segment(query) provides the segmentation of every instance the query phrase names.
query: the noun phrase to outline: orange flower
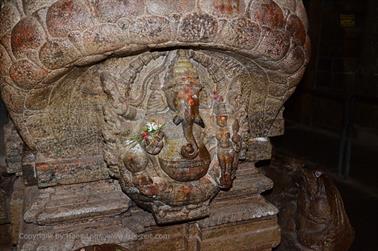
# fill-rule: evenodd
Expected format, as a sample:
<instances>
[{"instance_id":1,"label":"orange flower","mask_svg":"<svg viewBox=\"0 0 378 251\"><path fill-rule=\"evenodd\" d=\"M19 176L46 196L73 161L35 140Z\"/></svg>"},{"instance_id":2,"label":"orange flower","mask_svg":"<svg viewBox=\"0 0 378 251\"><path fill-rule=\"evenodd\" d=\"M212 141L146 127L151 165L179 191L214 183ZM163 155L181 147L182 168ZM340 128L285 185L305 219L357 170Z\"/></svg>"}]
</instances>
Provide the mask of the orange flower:
<instances>
[{"instance_id":1,"label":"orange flower","mask_svg":"<svg viewBox=\"0 0 378 251\"><path fill-rule=\"evenodd\" d=\"M189 97L188 102L190 106L193 106L195 103L194 99L191 97Z\"/></svg>"}]
</instances>

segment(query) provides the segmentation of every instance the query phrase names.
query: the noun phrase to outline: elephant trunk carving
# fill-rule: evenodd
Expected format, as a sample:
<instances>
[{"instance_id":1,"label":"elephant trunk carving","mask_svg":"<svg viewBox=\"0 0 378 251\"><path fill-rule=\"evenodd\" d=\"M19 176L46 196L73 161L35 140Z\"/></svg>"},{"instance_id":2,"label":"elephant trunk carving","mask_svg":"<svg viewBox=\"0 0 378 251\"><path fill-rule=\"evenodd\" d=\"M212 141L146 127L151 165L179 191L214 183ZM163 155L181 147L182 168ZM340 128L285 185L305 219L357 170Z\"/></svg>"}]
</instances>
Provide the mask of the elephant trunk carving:
<instances>
[{"instance_id":1,"label":"elephant trunk carving","mask_svg":"<svg viewBox=\"0 0 378 251\"><path fill-rule=\"evenodd\" d=\"M199 114L199 102L198 95L199 89L193 96L192 92L194 88L192 87L183 88L185 93L179 93L176 97L176 101L179 105L179 115L174 116L174 123L177 125L181 124L183 129L183 134L185 138L188 143L181 148L181 154L184 158L188 159L192 159L196 158L199 152L199 148L195 138L193 134L193 128L194 124L197 124L203 128L205 127L204 123L202 119Z\"/></svg>"},{"instance_id":2,"label":"elephant trunk carving","mask_svg":"<svg viewBox=\"0 0 378 251\"><path fill-rule=\"evenodd\" d=\"M172 110L176 111L177 114L172 121L177 125L182 125L183 130L183 134L188 144L182 145L180 153L185 159L195 159L199 153L199 147L193 133L194 124L196 124L203 128L206 127L199 113L199 94L202 88L199 81L197 74L193 68L192 64L188 61L183 51L179 51L178 56L179 56L178 61L174 70L175 80L178 90L169 94L168 97L168 103Z\"/></svg>"}]
</instances>

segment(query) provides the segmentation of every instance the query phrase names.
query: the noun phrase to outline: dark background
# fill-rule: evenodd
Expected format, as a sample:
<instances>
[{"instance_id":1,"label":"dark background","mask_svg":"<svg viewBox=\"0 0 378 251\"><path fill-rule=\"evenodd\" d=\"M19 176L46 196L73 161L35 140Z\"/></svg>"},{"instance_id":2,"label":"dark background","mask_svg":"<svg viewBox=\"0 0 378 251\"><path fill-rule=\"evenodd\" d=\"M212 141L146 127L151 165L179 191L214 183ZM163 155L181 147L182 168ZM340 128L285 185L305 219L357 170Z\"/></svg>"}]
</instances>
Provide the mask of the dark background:
<instances>
[{"instance_id":1,"label":"dark background","mask_svg":"<svg viewBox=\"0 0 378 251\"><path fill-rule=\"evenodd\" d=\"M272 140L276 149L305 158L308 162L322 167L329 171L336 182L341 192L347 213L356 232L356 237L351 250L362 251L378 250L378 160L378 4L378 0L304 0L305 5L308 12L312 45L312 57L304 77L297 90L285 105L286 132L284 136L278 137Z\"/></svg>"}]
</instances>

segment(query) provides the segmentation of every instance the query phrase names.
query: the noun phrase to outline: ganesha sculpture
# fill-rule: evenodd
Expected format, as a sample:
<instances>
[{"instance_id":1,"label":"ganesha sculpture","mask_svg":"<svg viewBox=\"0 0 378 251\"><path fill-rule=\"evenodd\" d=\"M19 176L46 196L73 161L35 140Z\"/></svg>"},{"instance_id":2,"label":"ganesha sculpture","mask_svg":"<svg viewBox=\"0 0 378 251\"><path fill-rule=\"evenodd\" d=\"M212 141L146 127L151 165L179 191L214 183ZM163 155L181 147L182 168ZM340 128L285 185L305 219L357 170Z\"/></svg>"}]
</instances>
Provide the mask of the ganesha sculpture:
<instances>
[{"instance_id":1,"label":"ganesha sculpture","mask_svg":"<svg viewBox=\"0 0 378 251\"><path fill-rule=\"evenodd\" d=\"M222 189L230 189L238 164L242 140L238 121L243 119L242 114L245 113L245 107L232 105L226 100L234 96L226 96L230 93L224 83L200 79L198 71L207 71L195 57L206 59L206 54L187 50L175 50L167 53L156 53L156 60L160 60L164 63L152 71L151 75L141 83L137 82L131 83L123 75L116 77L104 71L101 76L102 86L109 99L104 108L105 125L103 132L105 143L105 158L115 177L119 179L123 190L140 206L152 212L158 223L165 223L195 219L208 215L209 201ZM153 57L135 59L141 68L149 68ZM141 90L138 94L132 89L140 86ZM231 117L227 112L227 105L233 113ZM122 74L128 74L129 68ZM233 124L230 128L228 121Z\"/></svg>"}]
</instances>

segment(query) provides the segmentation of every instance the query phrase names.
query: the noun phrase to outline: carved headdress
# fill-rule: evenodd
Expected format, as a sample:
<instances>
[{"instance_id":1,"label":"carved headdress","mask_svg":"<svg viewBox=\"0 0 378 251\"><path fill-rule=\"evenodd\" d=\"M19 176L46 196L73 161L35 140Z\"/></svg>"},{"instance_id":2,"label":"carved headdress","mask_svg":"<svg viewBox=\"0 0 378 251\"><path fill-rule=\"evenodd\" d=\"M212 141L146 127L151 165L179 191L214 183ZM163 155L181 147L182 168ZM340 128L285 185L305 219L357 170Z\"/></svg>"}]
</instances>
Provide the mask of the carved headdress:
<instances>
[{"instance_id":1,"label":"carved headdress","mask_svg":"<svg viewBox=\"0 0 378 251\"><path fill-rule=\"evenodd\" d=\"M176 62L173 67L174 79L175 77L176 82L180 82L185 79L191 78L194 79L198 79L198 74L192 63L190 62L189 57L187 51L181 50L177 51L178 58Z\"/></svg>"}]
</instances>

